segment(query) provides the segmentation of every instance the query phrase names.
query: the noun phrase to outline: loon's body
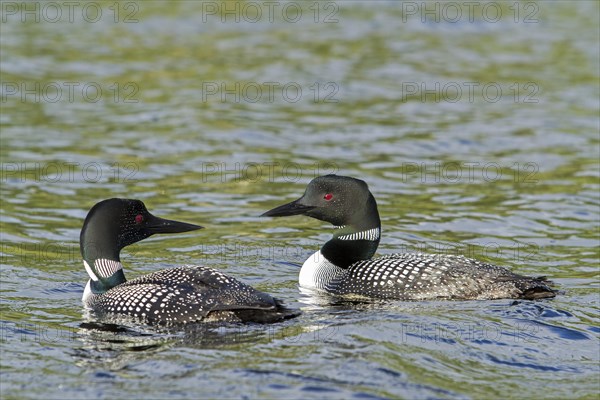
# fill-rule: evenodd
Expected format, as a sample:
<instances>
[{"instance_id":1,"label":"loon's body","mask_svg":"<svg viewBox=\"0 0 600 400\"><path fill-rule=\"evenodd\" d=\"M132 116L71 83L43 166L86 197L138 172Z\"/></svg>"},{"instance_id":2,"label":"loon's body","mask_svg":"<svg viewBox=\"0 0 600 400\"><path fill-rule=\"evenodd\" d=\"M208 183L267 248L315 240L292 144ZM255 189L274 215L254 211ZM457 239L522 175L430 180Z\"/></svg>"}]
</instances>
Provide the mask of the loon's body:
<instances>
[{"instance_id":1,"label":"loon's body","mask_svg":"<svg viewBox=\"0 0 600 400\"><path fill-rule=\"evenodd\" d=\"M122 248L157 233L172 233L198 230L200 226L158 218L149 213L142 201L127 199L109 199L98 203L89 212L81 232L80 246L85 268L90 277L82 299L84 306L100 316L131 318L149 324L168 325L210 321L273 322L293 317L297 314L287 309L276 299L213 269L201 266L186 266L158 271L126 282L119 255Z\"/></svg>"},{"instance_id":2,"label":"loon's body","mask_svg":"<svg viewBox=\"0 0 600 400\"><path fill-rule=\"evenodd\" d=\"M536 278L515 274L502 267L484 263L461 256L414 253L391 254L380 258L372 259L380 241L381 225L376 202L365 182L351 177L328 175L316 178L310 182L304 195L299 199L266 212L263 216L283 216L304 214L333 224L336 228L332 239L304 262L299 277L300 286L342 296L408 300L460 300L514 298L532 299L554 297L556 292L548 287L544 277Z\"/></svg>"}]
</instances>

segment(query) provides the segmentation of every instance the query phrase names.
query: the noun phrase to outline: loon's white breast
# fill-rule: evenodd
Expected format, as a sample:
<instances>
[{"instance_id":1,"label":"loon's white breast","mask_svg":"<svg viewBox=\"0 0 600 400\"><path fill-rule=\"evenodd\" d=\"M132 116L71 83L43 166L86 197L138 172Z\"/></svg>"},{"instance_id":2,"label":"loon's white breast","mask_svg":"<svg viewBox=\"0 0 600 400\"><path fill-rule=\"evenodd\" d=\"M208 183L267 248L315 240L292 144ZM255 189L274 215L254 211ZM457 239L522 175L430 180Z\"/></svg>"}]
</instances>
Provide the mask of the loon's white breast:
<instances>
[{"instance_id":1,"label":"loon's white breast","mask_svg":"<svg viewBox=\"0 0 600 400\"><path fill-rule=\"evenodd\" d=\"M326 286L335 278L339 277L348 271L335 265L325 258L325 257L320 250L311 255L303 264L299 276L299 285L306 288L317 289L326 289Z\"/></svg>"}]
</instances>

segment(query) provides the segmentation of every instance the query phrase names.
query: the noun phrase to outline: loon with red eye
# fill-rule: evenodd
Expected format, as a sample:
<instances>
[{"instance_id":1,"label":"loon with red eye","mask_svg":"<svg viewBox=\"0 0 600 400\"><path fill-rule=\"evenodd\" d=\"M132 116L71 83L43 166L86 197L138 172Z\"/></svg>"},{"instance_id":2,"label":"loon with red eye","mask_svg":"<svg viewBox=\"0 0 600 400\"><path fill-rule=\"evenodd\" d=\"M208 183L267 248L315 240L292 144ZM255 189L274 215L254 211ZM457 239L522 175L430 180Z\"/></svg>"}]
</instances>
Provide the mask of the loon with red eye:
<instances>
[{"instance_id":1,"label":"loon with red eye","mask_svg":"<svg viewBox=\"0 0 600 400\"><path fill-rule=\"evenodd\" d=\"M92 311L93 315L104 322L117 323L133 321L153 325L177 325L202 322L239 322L272 323L295 317L299 312L287 308L277 299L215 269L198 265L187 265L155 272L127 281L120 260L120 251L127 246L159 233L177 233L198 230L201 226L160 218L151 214L140 200L114 198L99 202L91 208L83 225L80 236L80 248L85 268L90 278L85 288L82 299L85 308Z\"/></svg>"},{"instance_id":2,"label":"loon with red eye","mask_svg":"<svg viewBox=\"0 0 600 400\"><path fill-rule=\"evenodd\" d=\"M299 286L339 296L405 300L472 300L516 298L537 299L554 297L557 292L549 287L550 282L543 277L532 277L516 274L505 268L461 256L442 254L399 253L373 259L380 240L381 226L376 200L364 181L347 176L328 175L315 178L307 185L303 197L265 212L263 216L278 217L296 215L304 215L330 223L336 228L331 239L305 261L299 273Z\"/></svg>"}]
</instances>

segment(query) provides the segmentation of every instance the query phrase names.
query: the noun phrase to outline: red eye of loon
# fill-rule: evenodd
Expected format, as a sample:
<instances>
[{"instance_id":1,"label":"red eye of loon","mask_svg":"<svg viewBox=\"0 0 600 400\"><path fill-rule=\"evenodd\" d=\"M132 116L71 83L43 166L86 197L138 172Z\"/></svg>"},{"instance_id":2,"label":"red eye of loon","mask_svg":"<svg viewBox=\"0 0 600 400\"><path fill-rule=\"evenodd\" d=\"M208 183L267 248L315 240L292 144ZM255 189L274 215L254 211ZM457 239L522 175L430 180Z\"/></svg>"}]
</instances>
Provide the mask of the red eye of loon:
<instances>
[{"instance_id":1,"label":"red eye of loon","mask_svg":"<svg viewBox=\"0 0 600 400\"><path fill-rule=\"evenodd\" d=\"M333 197L334 196L330 193L324 195L324 199L327 201L330 201Z\"/></svg>"},{"instance_id":2,"label":"red eye of loon","mask_svg":"<svg viewBox=\"0 0 600 400\"><path fill-rule=\"evenodd\" d=\"M139 214L137 216L136 214L135 220L136 224L138 224L142 223L144 219L143 215Z\"/></svg>"}]
</instances>

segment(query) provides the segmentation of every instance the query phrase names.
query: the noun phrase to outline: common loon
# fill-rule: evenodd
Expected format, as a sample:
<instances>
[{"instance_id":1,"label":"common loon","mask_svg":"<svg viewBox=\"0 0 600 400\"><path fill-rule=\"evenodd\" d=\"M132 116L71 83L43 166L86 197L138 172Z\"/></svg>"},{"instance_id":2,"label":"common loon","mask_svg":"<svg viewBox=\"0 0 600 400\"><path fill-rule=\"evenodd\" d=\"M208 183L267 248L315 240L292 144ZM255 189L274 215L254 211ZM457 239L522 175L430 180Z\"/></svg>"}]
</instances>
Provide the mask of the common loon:
<instances>
[{"instance_id":1,"label":"common loon","mask_svg":"<svg viewBox=\"0 0 600 400\"><path fill-rule=\"evenodd\" d=\"M205 321L229 321L270 323L293 317L297 314L283 306L280 301L211 268L200 266L185 266L158 271L126 282L120 259L120 250L124 247L144 239L156 233L174 233L198 230L201 226L159 218L149 213L141 200L112 198L98 203L92 207L85 220L80 237L80 248L85 268L90 278L86 286L82 299L84 306L100 316L108 315L133 318L148 324L172 325Z\"/></svg>"},{"instance_id":2,"label":"common loon","mask_svg":"<svg viewBox=\"0 0 600 400\"><path fill-rule=\"evenodd\" d=\"M365 181L345 176L327 175L315 178L309 183L303 196L296 200L268 211L261 216L277 217L303 214L333 224L335 228L333 238L304 262L299 275L299 286L324 291L335 295L404 300L458 300L516 298L533 299L554 297L556 292L548 287L545 277L534 278L515 274L504 268L461 256L434 254L408 253L388 255L380 258L372 259L380 241L381 225L376 202Z\"/></svg>"}]
</instances>

